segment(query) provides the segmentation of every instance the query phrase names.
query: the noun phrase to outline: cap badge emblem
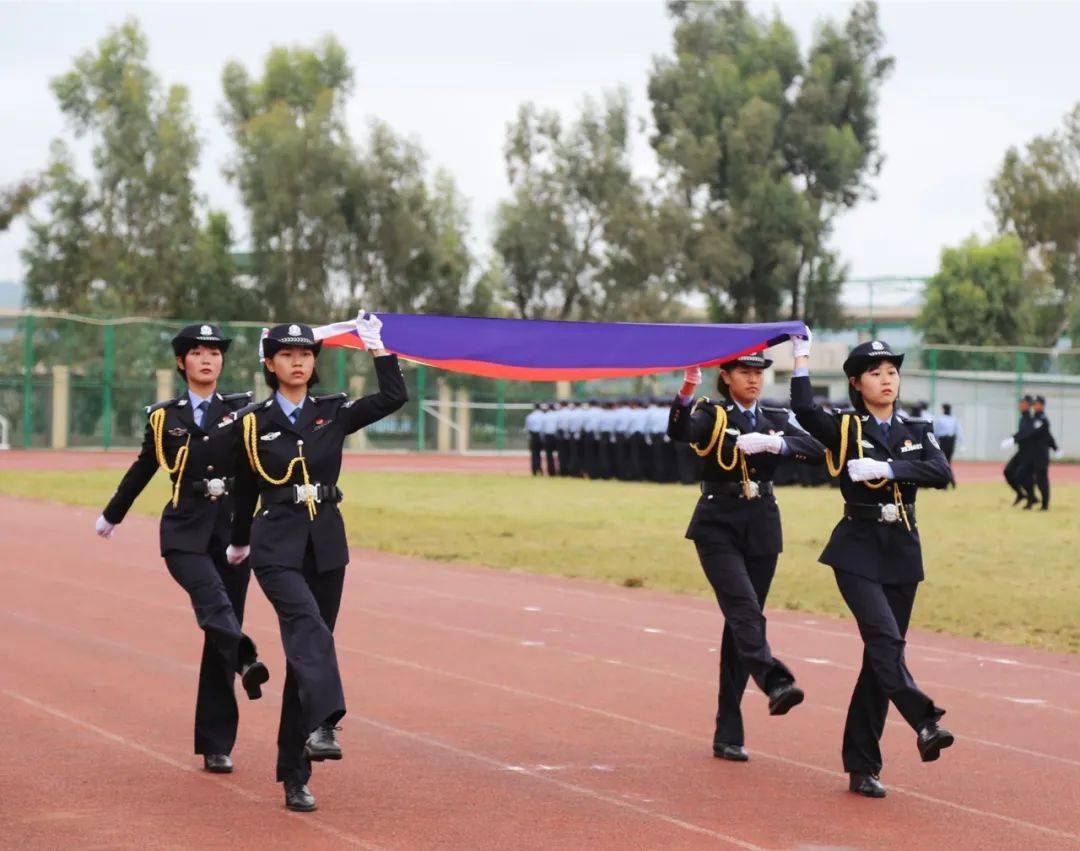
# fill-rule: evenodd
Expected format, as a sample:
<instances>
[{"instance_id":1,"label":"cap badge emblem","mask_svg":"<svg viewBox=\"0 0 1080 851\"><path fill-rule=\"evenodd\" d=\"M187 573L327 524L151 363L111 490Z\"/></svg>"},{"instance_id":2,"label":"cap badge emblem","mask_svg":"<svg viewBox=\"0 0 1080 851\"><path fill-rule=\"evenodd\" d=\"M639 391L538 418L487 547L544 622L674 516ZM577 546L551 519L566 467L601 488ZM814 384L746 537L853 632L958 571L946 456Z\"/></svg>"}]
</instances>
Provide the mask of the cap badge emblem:
<instances>
[{"instance_id":1,"label":"cap badge emblem","mask_svg":"<svg viewBox=\"0 0 1080 851\"><path fill-rule=\"evenodd\" d=\"M200 334L205 336L209 336L213 335L213 330L210 325L202 325L200 329Z\"/></svg>"},{"instance_id":2,"label":"cap badge emblem","mask_svg":"<svg viewBox=\"0 0 1080 851\"><path fill-rule=\"evenodd\" d=\"M290 335L294 336L298 336L302 333L299 325L294 324L289 327L288 331Z\"/></svg>"},{"instance_id":3,"label":"cap badge emblem","mask_svg":"<svg viewBox=\"0 0 1080 851\"><path fill-rule=\"evenodd\" d=\"M879 341L873 341L871 344L872 349L876 351L884 350L884 344Z\"/></svg>"}]
</instances>

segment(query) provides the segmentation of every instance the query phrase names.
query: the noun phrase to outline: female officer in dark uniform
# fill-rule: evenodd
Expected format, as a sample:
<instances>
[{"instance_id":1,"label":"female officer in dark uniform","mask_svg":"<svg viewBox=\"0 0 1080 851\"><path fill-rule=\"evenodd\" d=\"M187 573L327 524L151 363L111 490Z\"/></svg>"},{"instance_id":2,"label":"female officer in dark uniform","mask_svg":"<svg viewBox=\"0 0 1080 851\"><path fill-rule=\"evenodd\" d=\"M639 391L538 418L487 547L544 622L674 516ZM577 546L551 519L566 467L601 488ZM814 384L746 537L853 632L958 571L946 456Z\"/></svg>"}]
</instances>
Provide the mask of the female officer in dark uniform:
<instances>
[{"instance_id":1,"label":"female officer in dark uniform","mask_svg":"<svg viewBox=\"0 0 1080 851\"><path fill-rule=\"evenodd\" d=\"M384 351L380 333L382 322L372 315L356 320L360 337L373 354L379 392L354 401L343 393L309 397L308 388L318 380L313 368L321 346L310 327L299 322L272 327L263 341L264 368L274 396L237 412L247 462L238 468L238 505L232 543L244 553L250 544L250 560L258 582L277 612L287 663L278 740L277 781L284 783L286 807L299 811L314 811L317 802L306 786L311 774L311 761L342 758L333 728L346 710L332 633L340 605L348 554L345 530L338 504L343 495L337 486L345 437L401 408L408 398L396 356ZM261 509L251 522L256 499L261 498Z\"/></svg>"},{"instance_id":2,"label":"female officer in dark uniform","mask_svg":"<svg viewBox=\"0 0 1080 851\"><path fill-rule=\"evenodd\" d=\"M703 460L702 493L685 537L694 540L701 563L725 617L720 662L720 685L713 748L715 757L736 761L747 761L740 704L749 674L769 698L769 714L782 715L801 702L804 696L789 669L772 654L766 639L766 619L762 611L782 547L780 515L773 493L772 479L783 455L808 463L820 463L824 452L814 439L793 425L789 410L758 405L764 371L772 362L756 352L722 364L717 385L724 399L716 404L703 398L691 407L692 396L701 379L700 368L687 369L683 389L672 404L667 433L673 441L688 443Z\"/></svg>"},{"instance_id":3,"label":"female officer in dark uniform","mask_svg":"<svg viewBox=\"0 0 1080 851\"><path fill-rule=\"evenodd\" d=\"M140 454L129 469L96 524L98 534L108 539L160 466L173 482L172 496L161 514L160 548L170 574L189 594L199 625L205 632L195 718L195 753L203 755L206 770L217 773L232 772L231 753L236 737L239 715L233 688L234 675L239 672L250 699L261 697L261 686L268 678L267 668L257 660L255 645L241 630L250 571L246 564L229 565L226 554L233 518L232 477L239 444L235 430L215 427L228 415L251 401L251 392L223 395L215 390L229 342L212 323L186 326L171 340L178 370L188 385L184 395L146 408L149 417Z\"/></svg>"},{"instance_id":4,"label":"female officer in dark uniform","mask_svg":"<svg viewBox=\"0 0 1080 851\"><path fill-rule=\"evenodd\" d=\"M825 413L813 401L808 369L810 340L793 339L795 362L791 391L792 405L799 422L826 447L829 473L839 477L845 503L843 516L819 560L833 568L840 592L856 620L864 643L862 666L848 710L842 753L851 791L871 797L884 797L885 789L878 779L883 764L879 746L890 699L917 734L917 746L923 761L934 761L955 739L937 722L945 712L917 687L907 667L904 655L906 633L919 581L924 578L914 505L918 486L946 488L951 480L950 467L933 433L931 421L906 417L896 411L903 355L879 340L855 346L844 364L854 413Z\"/></svg>"}]
</instances>

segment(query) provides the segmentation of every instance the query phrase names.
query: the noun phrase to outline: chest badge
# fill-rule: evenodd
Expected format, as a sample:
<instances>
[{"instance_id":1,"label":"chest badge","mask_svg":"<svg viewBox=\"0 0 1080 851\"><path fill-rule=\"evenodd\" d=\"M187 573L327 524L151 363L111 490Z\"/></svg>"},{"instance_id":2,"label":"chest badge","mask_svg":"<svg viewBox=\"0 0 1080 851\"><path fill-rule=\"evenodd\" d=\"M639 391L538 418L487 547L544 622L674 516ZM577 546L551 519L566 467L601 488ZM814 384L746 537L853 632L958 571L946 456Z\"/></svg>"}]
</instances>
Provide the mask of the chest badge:
<instances>
[{"instance_id":1,"label":"chest badge","mask_svg":"<svg viewBox=\"0 0 1080 851\"><path fill-rule=\"evenodd\" d=\"M188 433L186 428L180 427L175 427L168 430L168 434L175 437L180 437L185 435Z\"/></svg>"},{"instance_id":2,"label":"chest badge","mask_svg":"<svg viewBox=\"0 0 1080 851\"><path fill-rule=\"evenodd\" d=\"M282 432L276 431L272 432L269 432L260 436L260 441L268 441L273 440L280 436Z\"/></svg>"}]
</instances>

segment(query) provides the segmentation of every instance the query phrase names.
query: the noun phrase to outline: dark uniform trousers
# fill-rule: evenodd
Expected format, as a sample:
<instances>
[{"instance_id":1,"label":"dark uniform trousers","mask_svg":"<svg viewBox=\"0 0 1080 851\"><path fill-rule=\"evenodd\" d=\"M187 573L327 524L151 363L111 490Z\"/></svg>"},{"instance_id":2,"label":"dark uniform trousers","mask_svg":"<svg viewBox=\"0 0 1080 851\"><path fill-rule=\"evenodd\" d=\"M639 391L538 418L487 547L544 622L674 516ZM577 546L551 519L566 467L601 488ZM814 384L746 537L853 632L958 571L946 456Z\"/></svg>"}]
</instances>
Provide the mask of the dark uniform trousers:
<instances>
[{"instance_id":1,"label":"dark uniform trousers","mask_svg":"<svg viewBox=\"0 0 1080 851\"><path fill-rule=\"evenodd\" d=\"M557 440L555 435L547 433L543 434L543 449L545 454L547 475L551 477L558 475L555 458L557 446Z\"/></svg>"},{"instance_id":2,"label":"dark uniform trousers","mask_svg":"<svg viewBox=\"0 0 1080 851\"><path fill-rule=\"evenodd\" d=\"M878 774L882 768L882 758L879 744L884 728L889 702L893 703L910 726L915 730L930 720L937 720L943 713L916 685L905 661L906 634L919 583L883 584L849 572L834 570L838 588L857 622L864 645L862 664L849 706L843 739L842 756L845 771Z\"/></svg>"},{"instance_id":3,"label":"dark uniform trousers","mask_svg":"<svg viewBox=\"0 0 1080 851\"><path fill-rule=\"evenodd\" d=\"M543 446L543 440L542 435L538 432L529 432L529 446L531 461L531 472L533 476L542 475L542 471L541 454Z\"/></svg>"},{"instance_id":4,"label":"dark uniform trousers","mask_svg":"<svg viewBox=\"0 0 1080 851\"><path fill-rule=\"evenodd\" d=\"M303 755L305 742L310 732L324 724L335 724L346 712L344 695L333 636L345 579L345 567L318 572L310 543L301 570L288 567L260 567L255 569L256 579L277 613L287 664L278 737L277 781L307 782L311 775L311 764Z\"/></svg>"},{"instance_id":5,"label":"dark uniform trousers","mask_svg":"<svg viewBox=\"0 0 1080 851\"><path fill-rule=\"evenodd\" d=\"M199 679L195 721L195 754L230 754L235 743L239 719L239 713L234 691L234 678L244 665L254 661L256 657L253 642L241 632L250 570L246 562L235 566L228 564L224 553L225 545L213 539L206 553L169 552L164 555L167 568L174 579L188 594L199 626L205 633Z\"/></svg>"},{"instance_id":6,"label":"dark uniform trousers","mask_svg":"<svg viewBox=\"0 0 1080 851\"><path fill-rule=\"evenodd\" d=\"M714 739L715 745L745 745L741 703L750 674L763 691L794 679L789 669L781 662L772 657L766 638L766 619L762 612L777 565L778 555L744 556L728 551L712 551L707 544L696 544L699 558L725 618L721 644L719 692Z\"/></svg>"}]
</instances>

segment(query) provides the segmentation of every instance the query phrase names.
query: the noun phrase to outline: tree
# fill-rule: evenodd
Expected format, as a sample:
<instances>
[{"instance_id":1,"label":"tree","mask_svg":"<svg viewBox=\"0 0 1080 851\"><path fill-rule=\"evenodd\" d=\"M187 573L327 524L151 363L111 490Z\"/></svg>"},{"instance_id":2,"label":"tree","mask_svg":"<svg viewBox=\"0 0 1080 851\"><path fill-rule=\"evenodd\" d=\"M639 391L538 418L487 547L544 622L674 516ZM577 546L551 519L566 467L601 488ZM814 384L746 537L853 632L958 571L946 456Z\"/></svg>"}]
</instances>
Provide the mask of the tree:
<instances>
[{"instance_id":1,"label":"tree","mask_svg":"<svg viewBox=\"0 0 1080 851\"><path fill-rule=\"evenodd\" d=\"M226 173L237 186L249 215L254 274L271 319L327 316L334 301L333 274L340 271L340 252L345 225L340 204L353 152L343 112L354 78L343 47L329 36L314 49L276 47L269 53L260 78L254 79L240 63L230 62L223 71L225 103L221 114L237 147Z\"/></svg>"},{"instance_id":2,"label":"tree","mask_svg":"<svg viewBox=\"0 0 1080 851\"><path fill-rule=\"evenodd\" d=\"M642 286L644 275L625 262L631 249L619 241L641 231L643 190L632 178L629 153L629 96L624 90L606 95L602 102L587 100L577 121L565 130L557 113L539 110L532 104L523 104L508 131L504 150L512 197L500 205L496 217L494 246L500 260L503 295L521 318L594 319L608 317L628 292Z\"/></svg>"},{"instance_id":3,"label":"tree","mask_svg":"<svg viewBox=\"0 0 1080 851\"><path fill-rule=\"evenodd\" d=\"M1031 140L1022 154L1015 146L1007 151L1001 169L991 183L991 205L1001 232L1016 235L1028 251L1031 259L1052 284L1051 296L1044 300L1038 321L1039 341L1046 346L1055 345L1065 333L1070 332L1074 341L1080 338L1080 188L1080 107L1079 103L1066 117L1062 130Z\"/></svg>"},{"instance_id":4,"label":"tree","mask_svg":"<svg viewBox=\"0 0 1080 851\"><path fill-rule=\"evenodd\" d=\"M942 249L939 271L927 283L924 304L916 323L927 344L940 343L985 346L1015 346L1032 345L1035 328L1035 295L1039 289L1039 279L1026 270L1024 247L1016 236L1008 235L984 243L972 236L958 246ZM938 361L940 366L952 365Z\"/></svg>"},{"instance_id":5,"label":"tree","mask_svg":"<svg viewBox=\"0 0 1080 851\"><path fill-rule=\"evenodd\" d=\"M40 190L36 180L28 179L4 189L0 189L0 232L7 230L14 218L21 214L29 205Z\"/></svg>"},{"instance_id":6,"label":"tree","mask_svg":"<svg viewBox=\"0 0 1080 851\"><path fill-rule=\"evenodd\" d=\"M874 3L857 3L842 28L829 21L819 26L804 61L793 32L777 15L770 20L753 16L743 3L669 3L675 21L674 56L657 59L648 85L656 131L651 140L677 200L684 206L697 236L687 242L683 268L689 284L707 297L716 320L771 320L785 310L789 316L828 326L838 321L837 293L844 269L826 245L836 215L872 194L867 181L881 170L876 113L879 90L894 61L883 54L884 41Z\"/></svg>"},{"instance_id":7,"label":"tree","mask_svg":"<svg viewBox=\"0 0 1080 851\"><path fill-rule=\"evenodd\" d=\"M174 85L165 92L148 63L148 44L138 25L132 20L109 32L94 49L79 55L70 71L52 80L51 87L77 138L90 139L94 175L86 181L78 175L66 144L53 143L50 163L40 182L40 197L49 213L44 217L30 215L31 240L24 253L29 304L65 310L168 315L184 302L198 235L198 202L192 175L198 159L199 145L185 87Z\"/></svg>"},{"instance_id":8,"label":"tree","mask_svg":"<svg viewBox=\"0 0 1080 851\"><path fill-rule=\"evenodd\" d=\"M468 222L466 205L449 174L440 170L430 180L426 172L424 152L417 143L397 137L385 123L373 123L365 152L357 157L348 174L342 206L344 216L346 263L353 301L371 309L408 312L455 313L463 310L470 289L471 255L467 247Z\"/></svg>"}]
</instances>

